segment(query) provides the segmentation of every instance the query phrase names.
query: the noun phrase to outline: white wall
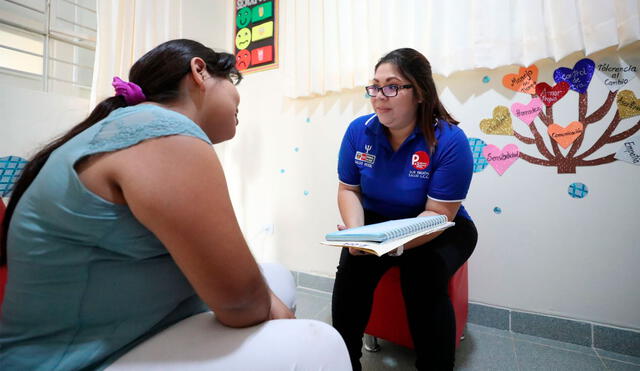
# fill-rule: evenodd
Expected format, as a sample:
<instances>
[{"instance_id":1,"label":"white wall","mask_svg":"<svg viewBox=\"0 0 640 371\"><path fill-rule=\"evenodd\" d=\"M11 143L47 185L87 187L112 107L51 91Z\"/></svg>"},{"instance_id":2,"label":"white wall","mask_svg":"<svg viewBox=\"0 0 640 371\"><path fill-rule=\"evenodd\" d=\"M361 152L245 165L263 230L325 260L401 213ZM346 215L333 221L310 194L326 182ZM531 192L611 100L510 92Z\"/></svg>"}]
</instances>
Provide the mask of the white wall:
<instances>
[{"instance_id":1,"label":"white wall","mask_svg":"<svg viewBox=\"0 0 640 371\"><path fill-rule=\"evenodd\" d=\"M501 178L491 167L475 175L466 205L477 224L480 234L477 250L471 258L470 271L470 296L474 301L517 309L640 329L640 292L637 288L640 274L636 267L640 260L640 245L636 234L640 215L640 198L637 193L640 172L638 167L621 161L599 166L577 168L576 174L558 174L555 168L534 165L519 159ZM448 79L439 79L438 83L444 102L463 123L467 136L478 137L501 148L508 143L516 143L523 152L540 157L534 145L524 145L512 137L487 135L479 130L479 120L491 117L491 112L496 105L510 106L514 102L528 103L529 97L511 92L501 86L502 76L516 71L518 67L457 74ZM563 126L577 119L578 93L571 92L554 106L555 122ZM537 62L540 72L538 80L553 84L552 72L560 66L571 67L584 56L574 54L557 64L548 60ZM591 147L608 125L616 110L616 103L603 120L589 127L579 154ZM608 90L595 75L590 85L588 115L604 103ZM589 186L589 195L582 200L568 197L567 190L572 182L581 182ZM623 144L619 143L606 145L588 158L595 159L614 152ZM629 129L639 118L622 120L615 134ZM514 128L524 135L531 136L525 124L513 117ZM640 95L640 80L635 79L625 87ZM596 60L615 51L608 51L590 57ZM485 74L491 78L489 85L480 82ZM502 209L501 215L493 212L495 205Z\"/></svg>"},{"instance_id":2,"label":"white wall","mask_svg":"<svg viewBox=\"0 0 640 371\"><path fill-rule=\"evenodd\" d=\"M501 177L490 167L475 175L465 205L478 225L480 237L477 249L470 261L470 299L480 303L636 329L640 329L640 291L636 286L640 280L640 247L636 232L640 215L640 197L636 194L640 173L638 167L618 161L611 164L578 168L576 174L558 174L556 169L530 164L520 159ZM339 143L348 123L355 117L371 111L362 88L321 97L293 100L284 98L281 69L246 75L239 88L241 95L238 135L221 150L233 200L246 236L258 260L279 260L291 269L331 277L335 275L339 251L318 243L340 220L336 204L336 166ZM448 78L435 77L442 100L458 119L469 137L478 137L499 147L515 142L525 153L536 155L537 151L511 137L484 134L479 129L480 120L490 117L494 106L529 102L530 96L506 90L501 84L502 76L517 71L518 65L492 70L481 70L458 73ZM564 126L577 119L577 93L571 92L554 107L556 122ZM584 56L575 54L557 63L550 60L538 61L540 72L538 80L553 84L552 72L560 66L571 67ZM608 91L595 75L589 90L589 114L601 105ZM614 107L601 123L589 126L581 152L593 143L608 124L615 111ZM568 185L574 182L586 183L590 193L585 199L573 199L567 193ZM589 158L614 152L620 143L606 146ZM522 134L530 136L525 124L513 117L514 127ZM640 78L625 86L640 96ZM632 126L632 118L621 123L616 133ZM615 49L590 57L597 59L604 55L615 54ZM502 209L501 215L493 212L495 205ZM491 78L489 83L481 82L485 74Z\"/></svg>"},{"instance_id":3,"label":"white wall","mask_svg":"<svg viewBox=\"0 0 640 371\"><path fill-rule=\"evenodd\" d=\"M42 145L46 144L53 138L63 133L71 127L81 121L88 113L87 100L85 99L44 92L13 85L0 84L0 111L2 116L0 134L0 157L12 155L28 158L36 152Z\"/></svg>"}]
</instances>

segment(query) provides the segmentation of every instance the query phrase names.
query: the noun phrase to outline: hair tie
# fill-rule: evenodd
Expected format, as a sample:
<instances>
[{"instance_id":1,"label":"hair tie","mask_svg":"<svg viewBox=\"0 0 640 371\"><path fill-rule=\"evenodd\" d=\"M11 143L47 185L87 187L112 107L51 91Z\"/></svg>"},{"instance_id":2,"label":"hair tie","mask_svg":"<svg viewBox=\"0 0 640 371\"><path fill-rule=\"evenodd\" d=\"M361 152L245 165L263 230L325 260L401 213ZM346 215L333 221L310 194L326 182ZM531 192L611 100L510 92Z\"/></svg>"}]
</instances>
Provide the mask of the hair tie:
<instances>
[{"instance_id":1,"label":"hair tie","mask_svg":"<svg viewBox=\"0 0 640 371\"><path fill-rule=\"evenodd\" d=\"M118 77L114 76L112 84L115 90L115 96L123 96L127 105L135 105L142 102L146 100L146 98L140 86L134 83L130 82L126 82L122 80Z\"/></svg>"}]
</instances>

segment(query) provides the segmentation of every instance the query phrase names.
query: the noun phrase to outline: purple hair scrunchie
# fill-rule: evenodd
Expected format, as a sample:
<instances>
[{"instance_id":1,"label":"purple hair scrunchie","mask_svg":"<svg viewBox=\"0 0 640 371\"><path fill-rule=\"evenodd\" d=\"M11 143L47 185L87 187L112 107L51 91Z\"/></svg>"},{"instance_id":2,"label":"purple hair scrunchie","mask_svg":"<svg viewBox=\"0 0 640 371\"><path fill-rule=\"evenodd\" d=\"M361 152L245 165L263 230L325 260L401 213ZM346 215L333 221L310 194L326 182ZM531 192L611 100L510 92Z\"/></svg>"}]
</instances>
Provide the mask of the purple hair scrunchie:
<instances>
[{"instance_id":1,"label":"purple hair scrunchie","mask_svg":"<svg viewBox=\"0 0 640 371\"><path fill-rule=\"evenodd\" d=\"M116 96L123 96L128 106L135 105L142 102L146 100L146 98L141 88L137 84L130 82L126 82L122 80L118 77L114 76L112 84L115 90Z\"/></svg>"}]
</instances>

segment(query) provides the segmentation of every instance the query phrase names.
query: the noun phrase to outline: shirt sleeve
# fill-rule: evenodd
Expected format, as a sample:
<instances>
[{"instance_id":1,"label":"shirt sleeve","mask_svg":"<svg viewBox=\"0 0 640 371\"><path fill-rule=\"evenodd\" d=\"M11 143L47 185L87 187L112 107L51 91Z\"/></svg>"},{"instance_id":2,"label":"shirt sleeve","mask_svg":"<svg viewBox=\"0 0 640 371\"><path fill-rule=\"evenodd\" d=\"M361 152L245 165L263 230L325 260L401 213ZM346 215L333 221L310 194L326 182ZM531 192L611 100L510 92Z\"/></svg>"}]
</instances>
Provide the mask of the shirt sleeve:
<instances>
[{"instance_id":1,"label":"shirt sleeve","mask_svg":"<svg viewBox=\"0 0 640 371\"><path fill-rule=\"evenodd\" d=\"M344 184L356 186L360 185L360 173L358 168L355 163L355 153L356 155L355 139L353 135L353 124L351 124L347 130L342 140L338 158L338 180Z\"/></svg>"},{"instance_id":2,"label":"shirt sleeve","mask_svg":"<svg viewBox=\"0 0 640 371\"><path fill-rule=\"evenodd\" d=\"M458 130L447 143L442 143L443 147L438 149L442 151L438 166L431 175L431 183L428 193L428 197L437 201L452 202L460 202L465 199L471 182L473 171L473 159L470 147L466 136L462 130Z\"/></svg>"}]
</instances>

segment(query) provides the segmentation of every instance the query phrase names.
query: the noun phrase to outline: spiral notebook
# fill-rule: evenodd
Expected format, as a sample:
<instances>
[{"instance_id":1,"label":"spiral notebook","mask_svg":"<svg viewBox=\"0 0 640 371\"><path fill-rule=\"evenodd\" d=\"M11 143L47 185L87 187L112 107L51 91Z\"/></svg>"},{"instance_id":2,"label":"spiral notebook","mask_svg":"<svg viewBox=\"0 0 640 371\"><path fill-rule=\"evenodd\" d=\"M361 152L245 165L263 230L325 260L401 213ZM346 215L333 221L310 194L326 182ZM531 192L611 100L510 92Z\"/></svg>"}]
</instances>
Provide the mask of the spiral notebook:
<instances>
[{"instance_id":1,"label":"spiral notebook","mask_svg":"<svg viewBox=\"0 0 640 371\"><path fill-rule=\"evenodd\" d=\"M330 233L325 236L325 241L321 242L322 244L340 247L350 247L355 248L380 256L418 237L438 231L446 229L454 225L454 223L448 221L446 215L438 215L436 216L429 216L394 220Z\"/></svg>"}]
</instances>

